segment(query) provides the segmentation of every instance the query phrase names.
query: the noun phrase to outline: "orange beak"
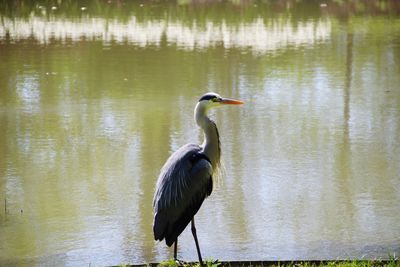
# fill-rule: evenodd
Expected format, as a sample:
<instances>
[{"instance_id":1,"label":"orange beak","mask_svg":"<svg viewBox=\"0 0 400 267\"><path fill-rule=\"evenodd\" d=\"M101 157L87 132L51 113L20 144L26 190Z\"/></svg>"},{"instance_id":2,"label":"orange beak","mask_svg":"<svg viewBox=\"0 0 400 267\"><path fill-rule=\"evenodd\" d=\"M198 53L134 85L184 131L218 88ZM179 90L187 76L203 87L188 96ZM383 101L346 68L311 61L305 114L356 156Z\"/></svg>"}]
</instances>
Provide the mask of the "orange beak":
<instances>
[{"instance_id":1,"label":"orange beak","mask_svg":"<svg viewBox=\"0 0 400 267\"><path fill-rule=\"evenodd\" d=\"M244 102L239 100L231 99L227 98L223 98L221 101L222 105L223 104L240 105L245 103Z\"/></svg>"}]
</instances>

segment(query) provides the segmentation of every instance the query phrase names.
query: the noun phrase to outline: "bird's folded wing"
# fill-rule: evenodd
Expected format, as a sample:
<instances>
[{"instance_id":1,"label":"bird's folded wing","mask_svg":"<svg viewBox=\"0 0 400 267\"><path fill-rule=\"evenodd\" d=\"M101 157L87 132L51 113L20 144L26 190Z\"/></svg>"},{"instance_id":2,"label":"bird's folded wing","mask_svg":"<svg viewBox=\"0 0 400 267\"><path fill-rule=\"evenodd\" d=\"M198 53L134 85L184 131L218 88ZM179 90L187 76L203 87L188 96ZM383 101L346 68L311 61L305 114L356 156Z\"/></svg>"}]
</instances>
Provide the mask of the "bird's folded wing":
<instances>
[{"instance_id":1,"label":"bird's folded wing","mask_svg":"<svg viewBox=\"0 0 400 267\"><path fill-rule=\"evenodd\" d=\"M153 229L156 241L165 238L168 246L172 244L197 212L204 200L212 192L212 165L205 155L201 151L200 147L196 145L186 145L177 151L168 159L161 172L157 185L157 189L154 199L154 204L155 213Z\"/></svg>"}]
</instances>

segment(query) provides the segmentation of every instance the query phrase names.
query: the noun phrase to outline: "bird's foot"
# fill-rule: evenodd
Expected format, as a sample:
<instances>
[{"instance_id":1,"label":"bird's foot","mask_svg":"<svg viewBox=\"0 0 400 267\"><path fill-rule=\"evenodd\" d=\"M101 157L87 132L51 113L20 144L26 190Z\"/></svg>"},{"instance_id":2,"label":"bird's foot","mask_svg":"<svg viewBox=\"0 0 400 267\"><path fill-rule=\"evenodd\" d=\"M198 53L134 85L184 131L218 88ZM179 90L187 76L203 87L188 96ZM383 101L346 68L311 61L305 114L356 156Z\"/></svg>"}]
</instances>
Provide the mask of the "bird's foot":
<instances>
[{"instance_id":1,"label":"bird's foot","mask_svg":"<svg viewBox=\"0 0 400 267\"><path fill-rule=\"evenodd\" d=\"M174 259L177 265L180 266L184 266L188 265L188 262L175 258L176 259Z\"/></svg>"}]
</instances>

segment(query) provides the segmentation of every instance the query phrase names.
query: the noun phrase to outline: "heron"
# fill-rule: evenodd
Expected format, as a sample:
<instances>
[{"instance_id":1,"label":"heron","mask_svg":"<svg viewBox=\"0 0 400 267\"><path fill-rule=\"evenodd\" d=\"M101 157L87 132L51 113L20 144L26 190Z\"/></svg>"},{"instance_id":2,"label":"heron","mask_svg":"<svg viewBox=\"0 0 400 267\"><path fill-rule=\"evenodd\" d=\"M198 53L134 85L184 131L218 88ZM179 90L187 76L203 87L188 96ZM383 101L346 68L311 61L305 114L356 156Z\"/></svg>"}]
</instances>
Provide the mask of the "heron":
<instances>
[{"instance_id":1,"label":"heron","mask_svg":"<svg viewBox=\"0 0 400 267\"><path fill-rule=\"evenodd\" d=\"M204 133L204 141L202 145L192 144L187 144L181 147L171 155L161 169L156 185L153 201L154 216L153 225L154 239L161 241L165 238L166 246L171 247L174 243L174 260L178 262L177 255L177 245L179 235L183 232L187 225L191 222L191 230L195 243L200 265L203 265L200 248L197 236L194 217L199 210L203 202L211 193L213 189L213 176L217 171L220 165L221 148L218 129L214 121L207 116L208 111L212 108L219 107L225 105L236 105L245 104L242 101L223 97L216 93L210 92L201 96L194 110L194 120Z\"/></svg>"}]
</instances>

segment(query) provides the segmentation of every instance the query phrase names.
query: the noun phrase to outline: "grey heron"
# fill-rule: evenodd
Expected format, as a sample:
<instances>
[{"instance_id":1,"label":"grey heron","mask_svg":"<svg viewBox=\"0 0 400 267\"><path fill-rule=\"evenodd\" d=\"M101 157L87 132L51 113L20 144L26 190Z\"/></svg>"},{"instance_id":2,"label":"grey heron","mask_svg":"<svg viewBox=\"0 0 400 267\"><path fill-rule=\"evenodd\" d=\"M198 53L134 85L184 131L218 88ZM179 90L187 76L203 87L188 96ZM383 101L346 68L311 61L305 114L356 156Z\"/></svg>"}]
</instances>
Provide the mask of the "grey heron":
<instances>
[{"instance_id":1,"label":"grey heron","mask_svg":"<svg viewBox=\"0 0 400 267\"><path fill-rule=\"evenodd\" d=\"M174 243L174 259L177 260L177 249L178 237L191 221L191 229L195 243L200 265L202 265L202 259L195 226L194 216L200 208L205 198L211 194L213 187L213 176L220 165L220 160L221 150L218 130L215 123L207 115L208 110L212 108L229 104L237 105L245 103L234 99L224 98L217 94L211 92L203 95L199 100L194 110L194 118L197 124L204 132L204 141L202 145L192 144L187 144L183 146L171 155L162 168L159 175L153 200L154 215L153 228L154 236L155 240L161 241L165 239L166 245L170 247Z\"/></svg>"}]
</instances>

